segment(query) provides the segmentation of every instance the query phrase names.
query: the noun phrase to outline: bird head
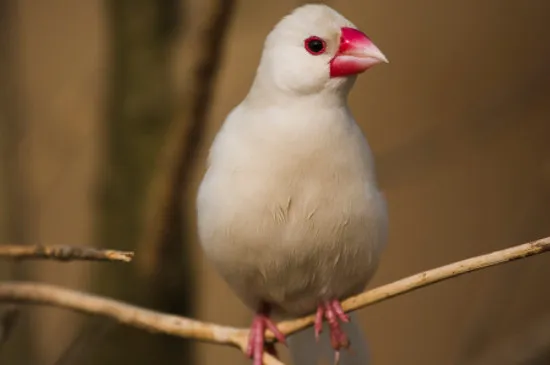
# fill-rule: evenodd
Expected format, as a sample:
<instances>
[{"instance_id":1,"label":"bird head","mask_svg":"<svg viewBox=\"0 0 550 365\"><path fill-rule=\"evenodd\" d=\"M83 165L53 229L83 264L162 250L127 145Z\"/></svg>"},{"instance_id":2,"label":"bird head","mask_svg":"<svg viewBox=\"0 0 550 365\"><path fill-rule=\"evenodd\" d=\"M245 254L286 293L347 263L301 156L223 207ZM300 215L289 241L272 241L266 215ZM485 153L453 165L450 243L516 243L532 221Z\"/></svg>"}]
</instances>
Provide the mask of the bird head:
<instances>
[{"instance_id":1,"label":"bird head","mask_svg":"<svg viewBox=\"0 0 550 365\"><path fill-rule=\"evenodd\" d=\"M317 94L323 92L334 92L347 94L354 82L357 75L382 62L388 63L386 58L369 37L343 16L328 6L319 4L307 4L296 9L278 22L266 39L255 81L270 89L276 89L295 94Z\"/></svg>"}]
</instances>

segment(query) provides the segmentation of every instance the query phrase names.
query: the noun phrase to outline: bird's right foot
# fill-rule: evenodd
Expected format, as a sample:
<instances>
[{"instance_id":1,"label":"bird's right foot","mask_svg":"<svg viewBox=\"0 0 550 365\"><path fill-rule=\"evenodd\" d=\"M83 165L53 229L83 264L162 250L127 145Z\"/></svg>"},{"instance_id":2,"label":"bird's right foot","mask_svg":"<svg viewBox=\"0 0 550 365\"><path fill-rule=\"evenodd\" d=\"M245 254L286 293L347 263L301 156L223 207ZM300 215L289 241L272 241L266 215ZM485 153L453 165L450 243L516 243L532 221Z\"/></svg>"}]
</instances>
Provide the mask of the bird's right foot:
<instances>
[{"instance_id":1,"label":"bird's right foot","mask_svg":"<svg viewBox=\"0 0 550 365\"><path fill-rule=\"evenodd\" d=\"M316 314L314 325L316 339L318 340L323 326L323 319L326 319L330 330L330 337L331 345L335 351L335 359L337 364L339 358L339 353L342 348L347 349L350 345L348 337L341 327L339 321L347 323L349 322L349 318L343 310L338 300L330 300L319 304Z\"/></svg>"}]
</instances>

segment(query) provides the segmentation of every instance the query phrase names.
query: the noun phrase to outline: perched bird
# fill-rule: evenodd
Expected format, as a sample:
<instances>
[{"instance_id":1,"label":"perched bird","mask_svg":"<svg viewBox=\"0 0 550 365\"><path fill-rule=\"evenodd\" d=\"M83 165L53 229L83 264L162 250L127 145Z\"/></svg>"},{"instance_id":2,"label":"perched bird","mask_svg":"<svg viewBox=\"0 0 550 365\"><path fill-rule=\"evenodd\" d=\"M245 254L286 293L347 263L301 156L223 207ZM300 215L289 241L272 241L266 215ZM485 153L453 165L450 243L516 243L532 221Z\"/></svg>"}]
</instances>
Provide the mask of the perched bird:
<instances>
[{"instance_id":1,"label":"perched bird","mask_svg":"<svg viewBox=\"0 0 550 365\"><path fill-rule=\"evenodd\" d=\"M339 358L343 364L366 364L365 344L360 331L340 307L340 300L362 291L375 271L387 239L388 221L385 201L377 186L373 159L369 146L348 107L347 98L358 74L379 63L388 62L383 54L364 33L332 8L317 3L299 7L279 21L267 37L254 81L245 99L231 111L214 140L209 153L207 170L200 186L197 199L199 237L205 254L240 299L256 313L251 326L248 351L254 365L261 365L266 327L274 332L281 343L286 337L278 330L271 318L291 318L317 312L317 319L312 329L289 337L290 351L297 365L313 364L317 359L315 337L320 335L325 318L329 331L322 331L336 352L353 342L353 346Z\"/></svg>"}]
</instances>

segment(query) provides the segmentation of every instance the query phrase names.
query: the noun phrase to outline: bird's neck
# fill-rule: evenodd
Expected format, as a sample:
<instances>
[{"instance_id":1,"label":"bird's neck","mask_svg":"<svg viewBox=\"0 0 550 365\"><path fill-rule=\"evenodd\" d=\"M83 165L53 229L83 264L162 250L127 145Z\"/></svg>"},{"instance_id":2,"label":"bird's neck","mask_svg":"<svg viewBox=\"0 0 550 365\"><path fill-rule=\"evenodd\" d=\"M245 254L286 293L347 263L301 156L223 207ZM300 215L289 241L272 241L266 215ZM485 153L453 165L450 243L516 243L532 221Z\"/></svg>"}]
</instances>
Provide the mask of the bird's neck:
<instances>
[{"instance_id":1,"label":"bird's neck","mask_svg":"<svg viewBox=\"0 0 550 365\"><path fill-rule=\"evenodd\" d=\"M283 89L275 85L271 80L267 80L257 75L245 99L245 103L259 107L264 107L276 105L281 105L290 106L294 104L317 106L322 105L325 107L347 107L347 102L349 91L348 83L342 83L341 87L335 88L324 88L314 92L302 93L287 89Z\"/></svg>"}]
</instances>

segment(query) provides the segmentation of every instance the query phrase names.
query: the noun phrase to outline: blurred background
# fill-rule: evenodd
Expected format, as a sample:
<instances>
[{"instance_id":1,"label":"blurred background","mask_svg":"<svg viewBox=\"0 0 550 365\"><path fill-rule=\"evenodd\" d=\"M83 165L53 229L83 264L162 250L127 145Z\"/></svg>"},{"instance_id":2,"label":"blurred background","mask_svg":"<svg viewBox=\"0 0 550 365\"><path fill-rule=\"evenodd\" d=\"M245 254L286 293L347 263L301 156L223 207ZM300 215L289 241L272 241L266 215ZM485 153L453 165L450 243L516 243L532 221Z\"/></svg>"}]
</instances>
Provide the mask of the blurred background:
<instances>
[{"instance_id":1,"label":"blurred background","mask_svg":"<svg viewBox=\"0 0 550 365\"><path fill-rule=\"evenodd\" d=\"M132 264L30 262L0 262L0 279L46 282L108 296L160 310L234 326L248 327L251 315L204 259L196 239L194 205L197 186L203 174L207 149L227 113L244 97L253 78L265 36L281 17L298 5L299 1L148 0L70 1L0 0L0 243L84 245L137 251ZM390 243L371 288L439 265L550 235L550 29L550 3L546 0L425 1L337 0L327 2L371 36L392 63L374 68L359 78L349 102L375 153L380 182L388 200L391 224ZM370 345L374 364L500 364L550 364L550 260L544 255L456 278L359 311ZM59 309L25 306L9 341L0 348L1 365L249 364L236 349L154 335Z\"/></svg>"}]
</instances>

